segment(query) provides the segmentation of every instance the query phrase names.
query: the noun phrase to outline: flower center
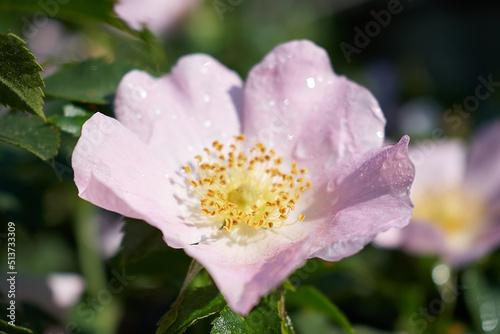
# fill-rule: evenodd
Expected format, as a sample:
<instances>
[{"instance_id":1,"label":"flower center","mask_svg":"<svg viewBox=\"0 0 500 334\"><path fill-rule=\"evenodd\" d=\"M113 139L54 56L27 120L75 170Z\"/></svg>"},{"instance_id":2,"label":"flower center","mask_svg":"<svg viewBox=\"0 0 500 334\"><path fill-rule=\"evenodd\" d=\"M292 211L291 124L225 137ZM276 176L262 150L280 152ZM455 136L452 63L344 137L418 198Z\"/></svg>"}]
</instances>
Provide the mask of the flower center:
<instances>
[{"instance_id":1,"label":"flower center","mask_svg":"<svg viewBox=\"0 0 500 334\"><path fill-rule=\"evenodd\" d=\"M485 207L484 202L479 198L460 189L453 188L437 192L431 192L419 197L415 201L415 207L412 214L413 218L421 219L432 222L440 227L451 239L464 240L475 235L485 214Z\"/></svg>"},{"instance_id":2,"label":"flower center","mask_svg":"<svg viewBox=\"0 0 500 334\"><path fill-rule=\"evenodd\" d=\"M222 228L227 231L231 231L240 224L245 224L258 229L278 228L286 224L291 224L304 220L305 214L299 214L297 219L290 223L286 222L300 197L301 193L312 186L311 182L301 177L307 173L306 169L298 169L297 163L293 160L289 173L281 172L280 167L283 163L282 158L276 158L275 150L268 150L262 143L256 143L249 151L249 155L245 154L243 143L245 139L244 135L235 136L235 144L230 145L227 153L223 153L224 146L215 140L212 151L205 147L206 161L200 155L194 156L197 161L198 179L193 179L190 175L192 169L188 166L183 167L191 184L200 196L201 212L211 219L222 223Z\"/></svg>"}]
</instances>

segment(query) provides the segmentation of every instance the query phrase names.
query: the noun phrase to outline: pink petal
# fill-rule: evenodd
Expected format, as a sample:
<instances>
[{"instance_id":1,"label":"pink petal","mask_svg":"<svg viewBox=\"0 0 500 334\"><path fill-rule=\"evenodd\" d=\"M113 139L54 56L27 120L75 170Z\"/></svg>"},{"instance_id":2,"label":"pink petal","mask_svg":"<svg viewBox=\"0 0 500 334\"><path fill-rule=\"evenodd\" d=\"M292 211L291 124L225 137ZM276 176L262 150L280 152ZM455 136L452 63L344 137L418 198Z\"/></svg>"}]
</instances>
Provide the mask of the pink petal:
<instances>
[{"instance_id":1,"label":"pink petal","mask_svg":"<svg viewBox=\"0 0 500 334\"><path fill-rule=\"evenodd\" d=\"M471 146L470 154L468 158L468 163L465 181L468 186L492 198L496 195L500 195L500 120L498 120L480 130L475 136Z\"/></svg>"},{"instance_id":2,"label":"pink petal","mask_svg":"<svg viewBox=\"0 0 500 334\"><path fill-rule=\"evenodd\" d=\"M259 238L244 245L230 242L231 236L228 235L214 243L203 243L185 248L186 253L200 262L208 271L233 311L246 316L254 306L258 304L261 298L269 293L281 283L298 268L304 265L310 253L311 242L315 238L311 235L299 241L293 242L271 231L260 231Z\"/></svg>"},{"instance_id":3,"label":"pink petal","mask_svg":"<svg viewBox=\"0 0 500 334\"><path fill-rule=\"evenodd\" d=\"M460 268L482 257L499 247L500 243L500 223L499 218L493 218L491 221L483 222L486 227L481 235L477 237L473 244L462 252L449 252L444 255L447 262L452 266Z\"/></svg>"},{"instance_id":4,"label":"pink petal","mask_svg":"<svg viewBox=\"0 0 500 334\"><path fill-rule=\"evenodd\" d=\"M374 243L378 246L386 248L401 248L411 254L431 254L435 255L444 254L446 250L446 237L441 229L429 222L423 221L416 221L412 220L410 224L403 228L392 228L380 234L375 238Z\"/></svg>"},{"instance_id":5,"label":"pink petal","mask_svg":"<svg viewBox=\"0 0 500 334\"><path fill-rule=\"evenodd\" d=\"M198 0L170 0L166 1L162 0L121 0L115 4L114 9L118 16L122 19L131 27L136 30L142 30L143 24L156 33L161 33L172 28L197 4Z\"/></svg>"},{"instance_id":6,"label":"pink petal","mask_svg":"<svg viewBox=\"0 0 500 334\"><path fill-rule=\"evenodd\" d=\"M173 195L178 191L172 181L176 176L172 174L167 178L165 174L171 172L172 168L143 142L114 119L97 113L86 122L82 129L82 134L74 150L72 157L72 162L75 183L78 188L80 197L102 208L119 213L125 216L144 220L163 231L167 243L172 247L179 248L196 238L188 227L182 224L182 220L178 216L180 206Z\"/></svg>"},{"instance_id":7,"label":"pink petal","mask_svg":"<svg viewBox=\"0 0 500 334\"><path fill-rule=\"evenodd\" d=\"M416 168L415 180L412 187L412 198L416 200L421 196L425 196L431 191L441 191L444 189L452 189L462 186L465 173L466 159L466 149L463 143L458 140L447 140L445 141L426 141L422 142L417 145L410 147L410 157Z\"/></svg>"},{"instance_id":8,"label":"pink petal","mask_svg":"<svg viewBox=\"0 0 500 334\"><path fill-rule=\"evenodd\" d=\"M183 166L195 156L203 152L203 148L211 145L214 140L227 141L240 132L240 123L238 115L242 101L242 83L238 75L207 55L189 55L181 58L172 69L170 74L157 79L142 71L132 71L125 75L118 88L115 100L115 112L118 120L153 148L157 154L170 161L172 165Z\"/></svg>"},{"instance_id":9,"label":"pink petal","mask_svg":"<svg viewBox=\"0 0 500 334\"><path fill-rule=\"evenodd\" d=\"M358 252L378 234L392 227L402 227L408 224L413 206L409 198L409 190L414 177L415 169L408 156L408 146L409 138L405 135L398 144L369 152L348 162L339 164L332 172L331 179L322 192L317 195L316 208L310 212L304 212L309 219L318 221L318 238L315 243L318 251L313 255L329 261L337 261Z\"/></svg>"},{"instance_id":10,"label":"pink petal","mask_svg":"<svg viewBox=\"0 0 500 334\"><path fill-rule=\"evenodd\" d=\"M336 75L332 69L326 51L309 41L293 41L278 46L250 71L245 88L244 125L244 133L265 144L275 148L280 155L295 158L300 166L307 167L316 178L321 179L323 170L343 158L381 146L383 138L385 120L377 102L370 92L342 76Z\"/></svg>"}]
</instances>

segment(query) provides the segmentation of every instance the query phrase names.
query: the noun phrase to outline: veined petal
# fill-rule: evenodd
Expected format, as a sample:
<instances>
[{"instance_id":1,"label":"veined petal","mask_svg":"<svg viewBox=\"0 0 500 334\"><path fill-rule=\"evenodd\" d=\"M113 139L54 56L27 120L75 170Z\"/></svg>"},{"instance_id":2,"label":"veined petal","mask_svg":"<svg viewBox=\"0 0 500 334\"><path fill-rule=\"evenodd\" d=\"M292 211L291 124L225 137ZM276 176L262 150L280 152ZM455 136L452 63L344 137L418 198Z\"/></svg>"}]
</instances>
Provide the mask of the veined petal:
<instances>
[{"instance_id":1,"label":"veined petal","mask_svg":"<svg viewBox=\"0 0 500 334\"><path fill-rule=\"evenodd\" d=\"M370 92L342 76L336 75L332 70L328 56L325 50L308 41L294 41L278 46L250 71L245 88L244 123L243 132L250 137L278 150L284 156L291 157L309 170L314 178L322 179L323 170L343 158L381 146L384 134L385 120L377 102Z\"/></svg>"},{"instance_id":2,"label":"veined petal","mask_svg":"<svg viewBox=\"0 0 500 334\"><path fill-rule=\"evenodd\" d=\"M115 100L115 111L117 119L156 151L158 155L166 159L173 165L183 166L204 148L215 140L230 140L232 136L240 133L240 122L238 114L242 103L242 82L238 75L207 55L196 54L182 57L172 69L171 74L156 79L145 72L134 70L125 75L118 87Z\"/></svg>"},{"instance_id":3,"label":"veined petal","mask_svg":"<svg viewBox=\"0 0 500 334\"><path fill-rule=\"evenodd\" d=\"M313 255L329 261L337 261L358 252L378 234L392 227L402 227L408 224L413 206L409 197L409 190L413 180L415 171L413 165L408 156L408 146L409 139L406 135L395 145L372 151L336 167L331 176L331 180L317 196L318 200L313 212L305 212L306 216L313 220L318 220L315 228L318 237L315 243L318 249Z\"/></svg>"},{"instance_id":4,"label":"veined petal","mask_svg":"<svg viewBox=\"0 0 500 334\"><path fill-rule=\"evenodd\" d=\"M142 219L163 231L165 239L170 246L177 248L182 247L196 238L195 232L183 223L179 216L179 210L183 207L176 201L175 194L179 191L175 182L175 170L149 147L136 136L117 121L100 113L96 113L93 117L86 122L82 129L82 134L74 150L72 157L72 165L74 172L74 179L79 191L79 196L84 199L107 210L113 211L132 218Z\"/></svg>"}]
</instances>

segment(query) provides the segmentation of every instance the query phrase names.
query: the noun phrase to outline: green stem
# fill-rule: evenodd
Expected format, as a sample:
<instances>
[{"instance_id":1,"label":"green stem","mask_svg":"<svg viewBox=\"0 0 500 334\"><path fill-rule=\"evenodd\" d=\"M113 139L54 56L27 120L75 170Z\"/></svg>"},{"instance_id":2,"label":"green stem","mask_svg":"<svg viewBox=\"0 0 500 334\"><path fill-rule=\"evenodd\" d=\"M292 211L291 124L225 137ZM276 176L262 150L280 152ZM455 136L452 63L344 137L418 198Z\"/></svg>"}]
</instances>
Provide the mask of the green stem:
<instances>
[{"instance_id":1,"label":"green stem","mask_svg":"<svg viewBox=\"0 0 500 334\"><path fill-rule=\"evenodd\" d=\"M4 332L8 334L33 334L35 333L28 329L27 328L10 325L10 324L1 319L0 320L0 331Z\"/></svg>"}]
</instances>

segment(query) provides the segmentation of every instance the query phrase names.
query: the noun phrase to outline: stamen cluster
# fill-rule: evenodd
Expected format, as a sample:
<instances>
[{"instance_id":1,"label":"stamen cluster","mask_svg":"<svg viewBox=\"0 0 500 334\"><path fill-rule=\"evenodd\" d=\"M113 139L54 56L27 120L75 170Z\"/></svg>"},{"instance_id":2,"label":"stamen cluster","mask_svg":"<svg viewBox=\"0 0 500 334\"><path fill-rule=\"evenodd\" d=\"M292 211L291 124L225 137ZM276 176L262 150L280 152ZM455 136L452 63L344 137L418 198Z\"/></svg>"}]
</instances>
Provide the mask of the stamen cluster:
<instances>
[{"instance_id":1,"label":"stamen cluster","mask_svg":"<svg viewBox=\"0 0 500 334\"><path fill-rule=\"evenodd\" d=\"M240 224L245 224L258 229L278 228L284 225L300 197L301 193L312 186L311 182L302 177L307 173L306 169L298 169L297 163L293 160L289 173L284 173L279 170L283 162L281 157L277 158L274 150L268 150L262 143L256 143L249 151L249 156L245 154L243 143L245 139L244 135L235 136L235 144L230 145L227 154L223 153L224 145L215 140L212 145L212 150L205 148L206 160L200 155L196 156L198 171L198 180L194 180L191 176L191 169L188 165L183 167L187 174L190 182L200 196L201 212L211 219L223 222L222 228L227 231L231 231ZM299 214L298 219L291 224L304 220L305 214Z\"/></svg>"}]
</instances>

